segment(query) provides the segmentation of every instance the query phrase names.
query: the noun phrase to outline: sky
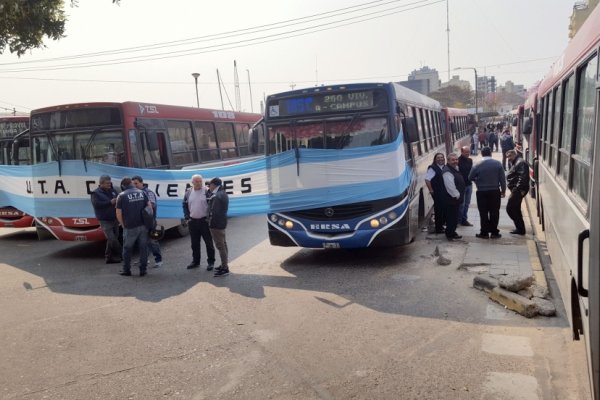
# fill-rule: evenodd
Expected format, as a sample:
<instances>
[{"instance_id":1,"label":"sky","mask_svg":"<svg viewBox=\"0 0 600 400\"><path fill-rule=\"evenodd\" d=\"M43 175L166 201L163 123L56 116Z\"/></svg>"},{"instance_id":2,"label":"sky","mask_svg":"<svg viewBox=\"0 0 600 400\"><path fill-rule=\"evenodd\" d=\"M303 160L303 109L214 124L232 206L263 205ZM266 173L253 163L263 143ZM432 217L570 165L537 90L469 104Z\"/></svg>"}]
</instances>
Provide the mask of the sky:
<instances>
[{"instance_id":1,"label":"sky","mask_svg":"<svg viewBox=\"0 0 600 400\"><path fill-rule=\"evenodd\" d=\"M134 101L195 107L197 103L195 82L192 73L198 73L198 100L200 107L219 109L236 110L238 97L241 111L260 112L260 103L270 94L306 87L359 82L384 82L405 80L413 70L426 66L438 70L442 81L448 81L448 45L447 24L449 20L450 76L457 75L473 84L475 67L479 76L495 76L500 86L509 81L529 87L543 77L568 44L568 26L574 0L257 0L223 0L210 2L194 0L122 0L118 6L110 0L79 0L76 8L67 0L66 37L58 41L45 40L45 48L32 50L18 58L7 49L0 56L0 114L6 108L22 112L53 105L98 101ZM237 64L239 98L234 83L234 60ZM223 83L220 94L217 76L218 69Z\"/></svg>"}]
</instances>

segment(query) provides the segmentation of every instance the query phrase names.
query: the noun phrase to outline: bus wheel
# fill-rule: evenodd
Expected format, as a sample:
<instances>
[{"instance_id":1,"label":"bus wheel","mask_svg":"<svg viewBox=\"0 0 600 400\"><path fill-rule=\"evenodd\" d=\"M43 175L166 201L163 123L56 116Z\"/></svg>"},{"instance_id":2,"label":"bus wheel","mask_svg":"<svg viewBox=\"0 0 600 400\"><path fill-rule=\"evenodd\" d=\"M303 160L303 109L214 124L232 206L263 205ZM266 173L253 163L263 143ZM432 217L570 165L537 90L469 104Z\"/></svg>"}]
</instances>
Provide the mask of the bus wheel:
<instances>
[{"instance_id":1,"label":"bus wheel","mask_svg":"<svg viewBox=\"0 0 600 400\"><path fill-rule=\"evenodd\" d=\"M172 230L176 233L176 235L180 237L184 237L189 235L189 227L187 224L185 225L180 224Z\"/></svg>"}]
</instances>

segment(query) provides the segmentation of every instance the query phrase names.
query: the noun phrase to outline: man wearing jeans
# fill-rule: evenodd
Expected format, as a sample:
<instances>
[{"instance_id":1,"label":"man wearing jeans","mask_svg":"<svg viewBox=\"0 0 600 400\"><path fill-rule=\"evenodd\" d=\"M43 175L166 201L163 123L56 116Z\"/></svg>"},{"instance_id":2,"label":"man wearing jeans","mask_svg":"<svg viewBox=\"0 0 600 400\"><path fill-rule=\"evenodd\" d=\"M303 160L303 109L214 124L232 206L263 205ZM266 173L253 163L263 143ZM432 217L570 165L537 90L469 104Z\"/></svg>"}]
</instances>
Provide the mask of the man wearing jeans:
<instances>
[{"instance_id":1,"label":"man wearing jeans","mask_svg":"<svg viewBox=\"0 0 600 400\"><path fill-rule=\"evenodd\" d=\"M127 276L131 276L131 256L134 249L137 245L140 255L139 270L141 276L146 275L147 265L147 246L148 232L142 216L142 210L146 207L152 207L146 194L133 186L131 178L125 176L122 180L120 185L126 189L117 197L116 208L116 215L119 222L123 228L123 267L119 275Z\"/></svg>"},{"instance_id":2,"label":"man wearing jeans","mask_svg":"<svg viewBox=\"0 0 600 400\"><path fill-rule=\"evenodd\" d=\"M120 263L122 258L122 249L118 239L119 231L119 224L116 217L115 206L117 197L117 193L114 189L111 181L111 177L107 175L102 175L99 179L99 187L92 192L91 196L91 200L96 217L100 221L100 226L107 239L105 251L105 260L107 264L116 263Z\"/></svg>"}]
</instances>

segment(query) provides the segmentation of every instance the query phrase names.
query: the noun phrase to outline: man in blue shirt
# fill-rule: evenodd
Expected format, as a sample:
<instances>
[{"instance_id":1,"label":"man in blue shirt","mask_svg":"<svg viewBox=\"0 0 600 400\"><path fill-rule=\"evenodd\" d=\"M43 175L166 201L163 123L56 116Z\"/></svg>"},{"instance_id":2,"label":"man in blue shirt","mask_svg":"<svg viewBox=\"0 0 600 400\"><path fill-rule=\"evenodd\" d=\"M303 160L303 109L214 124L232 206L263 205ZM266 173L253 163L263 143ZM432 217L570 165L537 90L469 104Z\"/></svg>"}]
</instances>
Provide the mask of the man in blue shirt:
<instances>
[{"instance_id":1,"label":"man in blue shirt","mask_svg":"<svg viewBox=\"0 0 600 400\"><path fill-rule=\"evenodd\" d=\"M138 175L131 177L134 187L143 191L147 196L152 206L154 218L156 221L157 213L157 198L154 192L144 185L142 177ZM155 259L154 268L158 268L162 266L162 256L159 241L149 237L147 242L148 246L148 250L151 252Z\"/></svg>"},{"instance_id":2,"label":"man in blue shirt","mask_svg":"<svg viewBox=\"0 0 600 400\"><path fill-rule=\"evenodd\" d=\"M122 249L118 239L119 233L119 224L116 217L115 207L117 194L113 187L110 176L106 175L102 175L99 179L99 187L94 190L91 195L91 201L94 209L95 215L98 220L107 240L105 251L105 260L107 264L116 263L120 263L122 258Z\"/></svg>"},{"instance_id":3,"label":"man in blue shirt","mask_svg":"<svg viewBox=\"0 0 600 400\"><path fill-rule=\"evenodd\" d=\"M116 216L123 229L123 267L119 275L127 276L131 276L131 255L136 245L138 246L140 257L140 261L139 266L140 276L146 275L147 263L147 246L148 232L142 216L142 210L146 207L152 207L146 194L133 186L131 178L126 177L121 180L121 187L126 189L118 195L116 205Z\"/></svg>"},{"instance_id":4,"label":"man in blue shirt","mask_svg":"<svg viewBox=\"0 0 600 400\"><path fill-rule=\"evenodd\" d=\"M468 179L476 184L477 188L476 195L481 224L480 233L475 236L484 239L501 237L498 228L499 216L499 212L501 204L501 198L505 196L506 186L506 180L504 171L501 163L491 157L491 149L486 146L481 151L483 159L471 169Z\"/></svg>"}]
</instances>

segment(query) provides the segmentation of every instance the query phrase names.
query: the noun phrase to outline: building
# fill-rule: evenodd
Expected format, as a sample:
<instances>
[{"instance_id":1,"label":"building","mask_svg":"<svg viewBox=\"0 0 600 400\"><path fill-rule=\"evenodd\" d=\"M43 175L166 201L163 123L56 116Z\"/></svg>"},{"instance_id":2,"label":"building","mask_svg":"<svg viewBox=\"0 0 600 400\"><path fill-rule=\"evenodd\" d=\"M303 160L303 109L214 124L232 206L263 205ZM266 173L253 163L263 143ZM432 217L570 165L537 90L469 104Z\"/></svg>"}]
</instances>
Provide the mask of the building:
<instances>
[{"instance_id":1,"label":"building","mask_svg":"<svg viewBox=\"0 0 600 400\"><path fill-rule=\"evenodd\" d=\"M430 93L438 90L440 86L440 81L438 71L427 66L425 66L417 70L415 70L410 73L408 77L408 81L423 80L428 80L428 93L422 93L426 95Z\"/></svg>"},{"instance_id":2,"label":"building","mask_svg":"<svg viewBox=\"0 0 600 400\"><path fill-rule=\"evenodd\" d=\"M424 95L428 95L431 91L430 86L430 81L426 79L412 79L414 80L401 81L397 83L403 86L420 93Z\"/></svg>"},{"instance_id":3,"label":"building","mask_svg":"<svg viewBox=\"0 0 600 400\"><path fill-rule=\"evenodd\" d=\"M579 29L594 9L598 4L600 0L579 0L575 2L573 8L573 12L570 18L569 31L569 39L573 38Z\"/></svg>"},{"instance_id":4,"label":"building","mask_svg":"<svg viewBox=\"0 0 600 400\"><path fill-rule=\"evenodd\" d=\"M454 75L448 82L445 82L440 85L441 89L450 86L456 86L462 88L460 89L468 90L472 90L470 82L465 80L461 80L458 75Z\"/></svg>"}]
</instances>

